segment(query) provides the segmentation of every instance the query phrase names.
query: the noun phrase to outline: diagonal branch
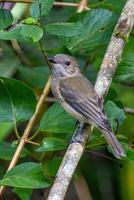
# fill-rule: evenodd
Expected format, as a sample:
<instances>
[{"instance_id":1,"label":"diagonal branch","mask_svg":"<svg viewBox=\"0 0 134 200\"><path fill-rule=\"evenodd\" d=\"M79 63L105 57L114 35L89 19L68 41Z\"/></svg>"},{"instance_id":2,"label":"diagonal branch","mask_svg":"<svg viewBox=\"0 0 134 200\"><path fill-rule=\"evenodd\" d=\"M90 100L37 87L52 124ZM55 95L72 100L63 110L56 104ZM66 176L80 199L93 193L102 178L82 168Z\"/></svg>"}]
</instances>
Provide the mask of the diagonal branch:
<instances>
[{"instance_id":1,"label":"diagonal branch","mask_svg":"<svg viewBox=\"0 0 134 200\"><path fill-rule=\"evenodd\" d=\"M13 168L16 164L24 147L25 143L26 145L26 140L27 140L30 133L38 118L42 109L44 102L45 98L48 94L50 89L50 83L51 79L49 78L47 83L45 87L44 88L43 92L37 104L36 109L34 114L28 123L26 128L24 132L22 137L21 138L15 153L13 157L7 170L8 171ZM3 185L0 189L0 196L2 195L4 188L4 187Z\"/></svg>"},{"instance_id":2,"label":"diagonal branch","mask_svg":"<svg viewBox=\"0 0 134 200\"><path fill-rule=\"evenodd\" d=\"M120 17L114 30L109 44L106 53L104 57L98 77L95 85L95 89L99 96L103 97L107 93L109 88L112 81L112 78L116 69L117 65L120 60L121 55L123 51L125 44L128 38L132 28L134 21L134 0L128 0L125 5ZM55 181L50 191L49 195L48 200L63 200L72 177L78 164L81 157L84 151L85 145L87 138L91 133L91 127L85 127L81 124L79 128L76 131L75 135L80 135L82 131L81 139L82 143L81 144L76 142L69 145L57 174ZM90 132L89 130L88 128L90 128Z\"/></svg>"},{"instance_id":3,"label":"diagonal branch","mask_svg":"<svg viewBox=\"0 0 134 200\"><path fill-rule=\"evenodd\" d=\"M12 169L16 164L17 163L21 153L26 143L31 131L33 127L37 121L43 106L45 99L48 94L50 90L50 87L51 77L49 77L48 81L45 87L44 88L43 92L37 104L36 109L34 114L28 123L24 132L21 138L15 153L11 161L7 170L8 171ZM70 3L67 3L63 4L65 5L61 4L65 2L54 2L55 5L66 6L75 6L79 8L77 9L81 9L82 6L83 8L84 9L88 9L82 4L75 4L67 5ZM31 3L34 1L32 0L0 0L0 2L19 2ZM44 59L47 63L49 67L49 64L46 53L43 48L41 41L40 44L41 51L44 57ZM0 189L0 196L2 196L5 187L1 186Z\"/></svg>"}]
</instances>

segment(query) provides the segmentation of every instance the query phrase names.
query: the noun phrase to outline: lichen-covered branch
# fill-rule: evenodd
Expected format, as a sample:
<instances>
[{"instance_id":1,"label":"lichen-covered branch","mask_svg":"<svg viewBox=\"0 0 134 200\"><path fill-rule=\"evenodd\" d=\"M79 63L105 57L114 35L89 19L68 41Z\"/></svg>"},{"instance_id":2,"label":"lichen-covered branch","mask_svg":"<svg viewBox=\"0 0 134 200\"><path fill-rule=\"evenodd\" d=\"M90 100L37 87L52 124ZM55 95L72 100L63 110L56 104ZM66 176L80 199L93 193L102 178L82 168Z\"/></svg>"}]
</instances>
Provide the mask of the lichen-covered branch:
<instances>
[{"instance_id":1,"label":"lichen-covered branch","mask_svg":"<svg viewBox=\"0 0 134 200\"><path fill-rule=\"evenodd\" d=\"M95 86L95 89L99 96L103 97L107 92L109 88L115 71L118 63L119 63L121 56L122 52L127 41L134 22L134 0L128 0L125 5L120 17L114 30L109 44L100 69ZM65 196L68 187L71 179L73 175L81 157L84 151L85 145L87 138L87 134L88 136L92 133L87 129L91 127L82 127L82 123L75 134L78 136L78 134L81 135L81 139L82 143L75 142L69 145L57 174L55 181L50 191L48 198L48 200L63 200ZM82 132L83 130L82 135L81 134L81 130Z\"/></svg>"},{"instance_id":2,"label":"lichen-covered branch","mask_svg":"<svg viewBox=\"0 0 134 200\"><path fill-rule=\"evenodd\" d=\"M48 199L49 200L63 200L64 198L70 182L72 178L73 174L82 155L84 150L85 144L89 136L89 126L83 124L79 124L78 128L75 133L75 134L77 138L77 134L81 136L82 136L80 144L79 142L74 142L70 144L65 154L62 162L57 174L54 184L51 189Z\"/></svg>"},{"instance_id":3,"label":"lichen-covered branch","mask_svg":"<svg viewBox=\"0 0 134 200\"><path fill-rule=\"evenodd\" d=\"M104 96L107 92L111 83L113 75L114 75L117 65L119 62L120 61L122 52L124 48L125 43L128 41L128 38L131 30L133 26L134 20L134 0L128 0L123 10L115 28L108 46L106 53L104 57L98 77L95 85L95 89L97 93L101 96Z\"/></svg>"}]
</instances>

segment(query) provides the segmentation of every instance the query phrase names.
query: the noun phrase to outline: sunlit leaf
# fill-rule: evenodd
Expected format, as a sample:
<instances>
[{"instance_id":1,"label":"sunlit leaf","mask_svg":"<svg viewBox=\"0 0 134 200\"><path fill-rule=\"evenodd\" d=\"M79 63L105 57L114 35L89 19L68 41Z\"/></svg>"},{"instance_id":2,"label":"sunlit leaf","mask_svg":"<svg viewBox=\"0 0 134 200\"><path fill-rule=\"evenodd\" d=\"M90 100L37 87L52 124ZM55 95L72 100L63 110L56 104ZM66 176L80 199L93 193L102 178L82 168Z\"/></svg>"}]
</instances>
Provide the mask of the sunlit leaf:
<instances>
[{"instance_id":1,"label":"sunlit leaf","mask_svg":"<svg viewBox=\"0 0 134 200\"><path fill-rule=\"evenodd\" d=\"M42 37L43 36L43 32L42 28L38 27L40 26L34 25L28 25L24 24L20 24L7 31L5 31L1 30L0 33L0 39L6 40L10 40L15 39L21 41L26 41L35 42L39 41Z\"/></svg>"},{"instance_id":2,"label":"sunlit leaf","mask_svg":"<svg viewBox=\"0 0 134 200\"><path fill-rule=\"evenodd\" d=\"M21 27L22 26L18 25L17 26L7 31L1 30L0 31L0 39L3 40L10 40L14 39L19 40L23 40L23 38L21 34L20 36L20 31Z\"/></svg>"},{"instance_id":3,"label":"sunlit leaf","mask_svg":"<svg viewBox=\"0 0 134 200\"><path fill-rule=\"evenodd\" d=\"M68 23L59 23L49 24L45 26L45 30L50 33L55 35L69 37L80 35L84 33L85 31L86 33L86 30L84 26L83 27L82 23L78 22L79 23L70 23L66 22Z\"/></svg>"},{"instance_id":4,"label":"sunlit leaf","mask_svg":"<svg viewBox=\"0 0 134 200\"><path fill-rule=\"evenodd\" d=\"M8 136L10 132L13 128L13 123L11 122L3 122L1 123L0 124L0 140L1 140L7 137L7 134Z\"/></svg>"},{"instance_id":5,"label":"sunlit leaf","mask_svg":"<svg viewBox=\"0 0 134 200\"><path fill-rule=\"evenodd\" d=\"M45 174L49 177L50 176L55 176L58 170L62 160L62 157L54 157L53 159L46 162L45 161L43 168L44 166L44 170Z\"/></svg>"},{"instance_id":6,"label":"sunlit leaf","mask_svg":"<svg viewBox=\"0 0 134 200\"><path fill-rule=\"evenodd\" d=\"M115 81L119 82L123 82L125 83L134 82L134 50L133 52L129 52L126 56L125 55L122 61L119 65L117 71L115 75Z\"/></svg>"},{"instance_id":7,"label":"sunlit leaf","mask_svg":"<svg viewBox=\"0 0 134 200\"><path fill-rule=\"evenodd\" d=\"M21 200L30 200L30 198L32 194L32 189L27 188L29 189L25 188L15 188L14 187L13 192L17 194L17 195L20 199Z\"/></svg>"},{"instance_id":8,"label":"sunlit leaf","mask_svg":"<svg viewBox=\"0 0 134 200\"><path fill-rule=\"evenodd\" d=\"M66 148L66 144L65 141L61 140L57 138L51 137L47 137L43 139L41 146L36 149L36 150L40 152L55 151L62 150Z\"/></svg>"},{"instance_id":9,"label":"sunlit leaf","mask_svg":"<svg viewBox=\"0 0 134 200\"><path fill-rule=\"evenodd\" d=\"M5 160L11 160L16 150L17 149L7 142L1 141L0 141L0 153L1 151L0 155L0 159ZM22 155L21 153L21 157L25 157L26 155L26 151L23 151Z\"/></svg>"},{"instance_id":10,"label":"sunlit leaf","mask_svg":"<svg viewBox=\"0 0 134 200\"><path fill-rule=\"evenodd\" d=\"M126 159L134 161L134 150L133 145L131 146L125 142L122 143L122 144L125 150L126 154Z\"/></svg>"},{"instance_id":11,"label":"sunlit leaf","mask_svg":"<svg viewBox=\"0 0 134 200\"><path fill-rule=\"evenodd\" d=\"M33 25L23 25L21 29L20 34L25 37L28 38L34 42L35 42L39 41L42 37L43 35L43 31L39 26Z\"/></svg>"},{"instance_id":12,"label":"sunlit leaf","mask_svg":"<svg viewBox=\"0 0 134 200\"><path fill-rule=\"evenodd\" d=\"M111 0L103 1L99 1L91 0L90 7L91 9L98 8L103 8L108 9L113 11L118 12L120 13L123 7L126 2L126 0L124 0L118 1L118 4L116 0Z\"/></svg>"},{"instance_id":13,"label":"sunlit leaf","mask_svg":"<svg viewBox=\"0 0 134 200\"><path fill-rule=\"evenodd\" d=\"M27 163L23 163L18 165L9 171L5 174L2 180L0 180L0 185L10 186L14 187L25 188L44 188L49 186L50 185L50 181L46 178L43 172L43 168L42 168L41 164L29 162Z\"/></svg>"},{"instance_id":14,"label":"sunlit leaf","mask_svg":"<svg viewBox=\"0 0 134 200\"><path fill-rule=\"evenodd\" d=\"M64 110L58 103L56 103L52 105L44 115L41 120L40 126L39 127L39 131L43 131L55 133L69 133L74 131L74 127L75 123L76 120L73 118L67 113Z\"/></svg>"},{"instance_id":15,"label":"sunlit leaf","mask_svg":"<svg viewBox=\"0 0 134 200\"><path fill-rule=\"evenodd\" d=\"M116 128L117 127L117 123L120 125L123 121L125 118L125 114L124 110L120 108L113 102L109 100L108 100L105 105L105 110L108 116L108 117L110 120L112 127L112 128Z\"/></svg>"},{"instance_id":16,"label":"sunlit leaf","mask_svg":"<svg viewBox=\"0 0 134 200\"><path fill-rule=\"evenodd\" d=\"M107 44L110 38L112 32L113 26L115 19L113 13L107 10L101 9L97 9L89 11L85 14L85 15L80 21L85 28L81 30L81 35L79 36L73 37L66 40L66 45L70 52L75 53L77 52L84 55L90 52L95 51L99 49ZM86 28L86 33L85 31Z\"/></svg>"},{"instance_id":17,"label":"sunlit leaf","mask_svg":"<svg viewBox=\"0 0 134 200\"><path fill-rule=\"evenodd\" d=\"M11 121L17 122L24 121L30 118L33 114L35 110L36 100L34 95L32 91L24 84L17 80L5 78L0 77L0 122L13 122Z\"/></svg>"}]
</instances>

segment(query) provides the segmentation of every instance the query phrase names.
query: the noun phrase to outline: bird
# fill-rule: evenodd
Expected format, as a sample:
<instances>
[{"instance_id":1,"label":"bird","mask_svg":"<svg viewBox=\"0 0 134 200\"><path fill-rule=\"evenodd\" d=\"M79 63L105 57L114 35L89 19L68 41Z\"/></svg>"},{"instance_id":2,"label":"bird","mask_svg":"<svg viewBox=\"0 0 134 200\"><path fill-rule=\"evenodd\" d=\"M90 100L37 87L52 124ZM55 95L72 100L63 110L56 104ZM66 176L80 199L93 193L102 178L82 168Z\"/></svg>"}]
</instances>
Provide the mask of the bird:
<instances>
[{"instance_id":1,"label":"bird","mask_svg":"<svg viewBox=\"0 0 134 200\"><path fill-rule=\"evenodd\" d=\"M103 102L103 98L98 95L95 90L93 86L90 82L80 71L79 65L78 64L75 58L69 55L64 54L60 53L62 54L57 54L49 57L49 61L51 65L51 89L53 94L56 99L61 105L65 110L67 112L74 117L80 122L89 123L87 124L93 125L99 129L100 129L106 140L110 146L112 151L116 158L126 157L126 154L121 144L116 137L112 131L112 129L108 118L104 110Z\"/></svg>"}]
</instances>

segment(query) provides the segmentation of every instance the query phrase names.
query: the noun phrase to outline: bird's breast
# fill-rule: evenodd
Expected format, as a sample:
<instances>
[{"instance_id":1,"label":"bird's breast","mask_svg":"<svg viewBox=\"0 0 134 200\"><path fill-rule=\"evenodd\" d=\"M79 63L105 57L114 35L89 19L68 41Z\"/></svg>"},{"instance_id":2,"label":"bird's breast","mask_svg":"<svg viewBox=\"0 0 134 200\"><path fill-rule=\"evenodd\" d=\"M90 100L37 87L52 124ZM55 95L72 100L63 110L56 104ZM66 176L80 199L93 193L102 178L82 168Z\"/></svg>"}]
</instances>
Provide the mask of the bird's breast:
<instances>
[{"instance_id":1,"label":"bird's breast","mask_svg":"<svg viewBox=\"0 0 134 200\"><path fill-rule=\"evenodd\" d=\"M60 93L59 88L59 81L55 79L52 79L51 84L51 89L53 94L56 99L66 111L67 112L72 116L78 120L83 122L83 121L87 120L83 117L85 116L83 116L73 109L63 98Z\"/></svg>"}]
</instances>

